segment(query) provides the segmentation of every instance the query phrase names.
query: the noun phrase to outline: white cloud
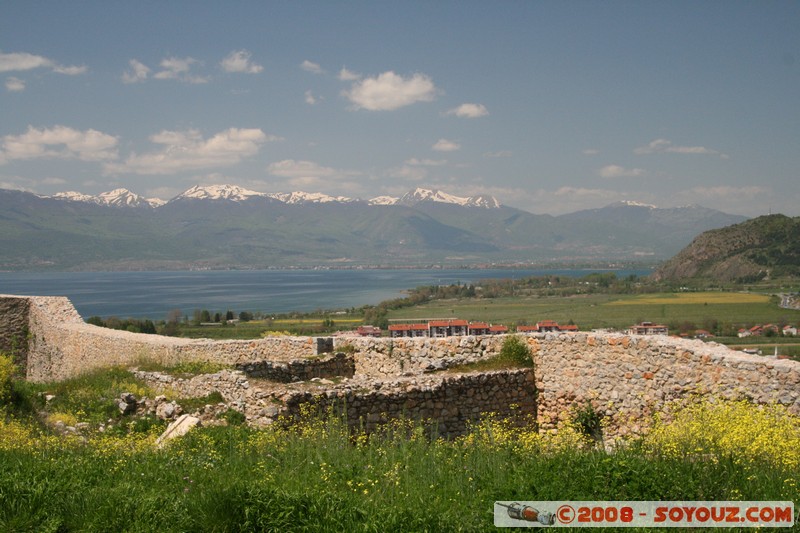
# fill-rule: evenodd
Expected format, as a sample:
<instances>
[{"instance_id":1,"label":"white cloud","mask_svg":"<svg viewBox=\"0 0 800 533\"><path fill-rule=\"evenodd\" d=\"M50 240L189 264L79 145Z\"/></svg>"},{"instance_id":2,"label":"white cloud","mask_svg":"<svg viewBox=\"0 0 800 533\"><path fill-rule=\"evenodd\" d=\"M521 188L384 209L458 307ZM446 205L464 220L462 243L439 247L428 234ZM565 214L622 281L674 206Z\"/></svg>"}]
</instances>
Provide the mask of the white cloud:
<instances>
[{"instance_id":1,"label":"white cloud","mask_svg":"<svg viewBox=\"0 0 800 533\"><path fill-rule=\"evenodd\" d=\"M76 75L85 73L88 69L84 66L64 66L59 64L48 58L41 56L28 53L4 53L0 52L0 72L23 71L39 68L48 68L59 73L69 75Z\"/></svg>"},{"instance_id":2,"label":"white cloud","mask_svg":"<svg viewBox=\"0 0 800 533\"><path fill-rule=\"evenodd\" d=\"M488 115L489 113L486 107L481 104L465 103L455 108L447 111L444 115L452 115L463 118L476 118Z\"/></svg>"},{"instance_id":3,"label":"white cloud","mask_svg":"<svg viewBox=\"0 0 800 533\"><path fill-rule=\"evenodd\" d=\"M669 140L661 138L655 140L644 146L634 149L634 153L638 155L645 155L657 153L699 154L700 155L718 155L720 158L727 159L729 156L718 151L700 146L676 146Z\"/></svg>"},{"instance_id":4,"label":"white cloud","mask_svg":"<svg viewBox=\"0 0 800 533\"><path fill-rule=\"evenodd\" d=\"M407 165L418 166L442 166L447 164L447 160L441 159L442 160L422 159L412 158L403 162Z\"/></svg>"},{"instance_id":5,"label":"white cloud","mask_svg":"<svg viewBox=\"0 0 800 533\"><path fill-rule=\"evenodd\" d=\"M252 61L250 51L244 50L233 51L222 60L220 64L224 71L231 73L239 73L256 74L262 72L264 67Z\"/></svg>"},{"instance_id":6,"label":"white cloud","mask_svg":"<svg viewBox=\"0 0 800 533\"><path fill-rule=\"evenodd\" d=\"M129 62L130 70L123 73L122 79L124 83L135 83L145 81L148 77L151 69L136 59L131 59Z\"/></svg>"},{"instance_id":7,"label":"white cloud","mask_svg":"<svg viewBox=\"0 0 800 533\"><path fill-rule=\"evenodd\" d=\"M288 178L317 177L327 177L335 175L338 173L335 169L322 166L310 161L287 159L270 164L267 169L270 174L281 177Z\"/></svg>"},{"instance_id":8,"label":"white cloud","mask_svg":"<svg viewBox=\"0 0 800 533\"><path fill-rule=\"evenodd\" d=\"M419 182L427 179L429 175L428 169L424 166L408 164L397 168L389 169L388 173L391 178L407 180L405 181Z\"/></svg>"},{"instance_id":9,"label":"white cloud","mask_svg":"<svg viewBox=\"0 0 800 533\"><path fill-rule=\"evenodd\" d=\"M82 131L59 125L50 128L39 129L29 126L27 131L20 135L7 135L2 138L2 150L0 150L0 162L16 159L54 158L75 159L86 161L109 161L117 158L118 138L93 129Z\"/></svg>"},{"instance_id":10,"label":"white cloud","mask_svg":"<svg viewBox=\"0 0 800 533\"><path fill-rule=\"evenodd\" d=\"M766 215L772 208L772 212L788 209L787 215L794 211L798 201L785 191L776 196L771 188L756 185L746 186L724 186L700 186L677 192L673 195L673 200L676 205L700 205L720 210L727 213L745 214L751 216Z\"/></svg>"},{"instance_id":11,"label":"white cloud","mask_svg":"<svg viewBox=\"0 0 800 533\"><path fill-rule=\"evenodd\" d=\"M170 57L162 60L159 66L163 69L154 75L154 79L172 79L184 82L197 84L202 83L207 83L210 78L195 75L190 72L193 66L201 63L197 60L190 57L182 58Z\"/></svg>"},{"instance_id":12,"label":"white cloud","mask_svg":"<svg viewBox=\"0 0 800 533\"><path fill-rule=\"evenodd\" d=\"M64 179L59 177L49 177L44 179L43 178L42 183L46 185L63 185L67 183L68 182Z\"/></svg>"},{"instance_id":13,"label":"white cloud","mask_svg":"<svg viewBox=\"0 0 800 533\"><path fill-rule=\"evenodd\" d=\"M339 71L338 76L337 76L339 80L344 81L354 81L360 79L361 75L357 73L351 71L344 67Z\"/></svg>"},{"instance_id":14,"label":"white cloud","mask_svg":"<svg viewBox=\"0 0 800 533\"><path fill-rule=\"evenodd\" d=\"M442 152L446 152L457 151L461 149L461 145L454 141L447 140L442 138L437 141L432 147L433 150Z\"/></svg>"},{"instance_id":15,"label":"white cloud","mask_svg":"<svg viewBox=\"0 0 800 533\"><path fill-rule=\"evenodd\" d=\"M365 109L371 111L393 110L419 102L429 102L435 98L437 90L432 80L426 75L417 73L408 78L403 78L390 70L373 78L367 78L353 84L350 90L343 93L353 104L354 109Z\"/></svg>"},{"instance_id":16,"label":"white cloud","mask_svg":"<svg viewBox=\"0 0 800 533\"><path fill-rule=\"evenodd\" d=\"M27 53L12 53L6 54L0 52L0 72L22 71L45 67L52 67L53 63L50 59L40 56Z\"/></svg>"},{"instance_id":17,"label":"white cloud","mask_svg":"<svg viewBox=\"0 0 800 533\"><path fill-rule=\"evenodd\" d=\"M269 174L283 179L281 183L274 183L274 185L292 190L306 190L312 192L320 192L334 195L351 194L358 195L362 190L361 184L351 178L360 174L360 172L337 169L320 165L311 161L287 159L269 164L266 170Z\"/></svg>"},{"instance_id":18,"label":"white cloud","mask_svg":"<svg viewBox=\"0 0 800 533\"><path fill-rule=\"evenodd\" d=\"M316 74L320 74L324 73L324 71L319 64L312 62L308 60L305 60L301 63L300 68L308 72Z\"/></svg>"},{"instance_id":19,"label":"white cloud","mask_svg":"<svg viewBox=\"0 0 800 533\"><path fill-rule=\"evenodd\" d=\"M305 102L310 105L314 105L318 103L318 99L316 98L311 90L307 90L305 93L304 98Z\"/></svg>"},{"instance_id":20,"label":"white cloud","mask_svg":"<svg viewBox=\"0 0 800 533\"><path fill-rule=\"evenodd\" d=\"M17 92L24 91L26 87L25 81L19 79L15 77L8 77L5 82L6 89L10 92Z\"/></svg>"},{"instance_id":21,"label":"white cloud","mask_svg":"<svg viewBox=\"0 0 800 533\"><path fill-rule=\"evenodd\" d=\"M88 72L88 67L84 66L63 66L57 65L53 67L54 72L72 76L75 75L79 75Z\"/></svg>"},{"instance_id":22,"label":"white cloud","mask_svg":"<svg viewBox=\"0 0 800 533\"><path fill-rule=\"evenodd\" d=\"M582 151L582 154L586 156L593 156L598 155L600 154L600 150L591 148L590 149L586 149Z\"/></svg>"},{"instance_id":23,"label":"white cloud","mask_svg":"<svg viewBox=\"0 0 800 533\"><path fill-rule=\"evenodd\" d=\"M122 164L107 164L104 170L111 174L128 173L161 175L178 173L182 171L233 165L248 157L257 154L262 144L266 142L280 140L279 137L266 135L261 129L229 128L207 139L203 138L198 130L178 131L163 131L151 136L149 141L162 146L160 150L140 155L133 153Z\"/></svg>"},{"instance_id":24,"label":"white cloud","mask_svg":"<svg viewBox=\"0 0 800 533\"><path fill-rule=\"evenodd\" d=\"M500 158L511 157L513 154L513 152L509 150L502 150L498 151L488 152L484 154L484 157L491 158Z\"/></svg>"},{"instance_id":25,"label":"white cloud","mask_svg":"<svg viewBox=\"0 0 800 533\"><path fill-rule=\"evenodd\" d=\"M601 177L606 178L640 177L644 175L645 171L639 168L628 169L617 165L608 165L599 169L598 173Z\"/></svg>"},{"instance_id":26,"label":"white cloud","mask_svg":"<svg viewBox=\"0 0 800 533\"><path fill-rule=\"evenodd\" d=\"M585 187L563 186L555 189L549 188L534 189L490 187L486 189L486 193L494 195L504 204L520 208L533 213L545 213L555 215L569 213L585 209L597 208L621 200L635 199L652 201L652 194L633 191L629 192L622 192L613 190Z\"/></svg>"}]
</instances>

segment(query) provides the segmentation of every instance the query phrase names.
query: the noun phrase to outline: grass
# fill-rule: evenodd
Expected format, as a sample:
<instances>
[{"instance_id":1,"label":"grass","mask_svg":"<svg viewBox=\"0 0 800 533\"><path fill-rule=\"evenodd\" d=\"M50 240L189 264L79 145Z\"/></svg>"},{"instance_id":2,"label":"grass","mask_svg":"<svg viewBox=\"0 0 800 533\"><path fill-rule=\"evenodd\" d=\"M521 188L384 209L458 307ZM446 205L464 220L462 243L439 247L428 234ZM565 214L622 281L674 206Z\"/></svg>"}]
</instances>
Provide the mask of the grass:
<instances>
[{"instance_id":1,"label":"grass","mask_svg":"<svg viewBox=\"0 0 800 533\"><path fill-rule=\"evenodd\" d=\"M708 320L715 320L722 324L757 324L787 322L800 323L800 311L780 308L770 297L759 294L708 292L693 293L666 293L655 295L622 295L598 294L563 297L510 297L486 299L440 300L409 308L389 310L388 319L413 319L421 317L458 317L464 319L506 324L532 324L545 319L552 319L564 324L571 320L583 330L602 328L624 329L643 320L669 324L694 323L701 329Z\"/></svg>"},{"instance_id":2,"label":"grass","mask_svg":"<svg viewBox=\"0 0 800 533\"><path fill-rule=\"evenodd\" d=\"M727 292L682 292L680 293L664 293L643 295L639 295L629 298L612 302L608 305L683 305L687 304L691 305L724 304L753 304L766 303L770 301L770 297L766 295L740 292L733 293Z\"/></svg>"},{"instance_id":3,"label":"grass","mask_svg":"<svg viewBox=\"0 0 800 533\"><path fill-rule=\"evenodd\" d=\"M275 332L288 333L294 335L322 335L341 330L351 330L363 323L363 319L345 316L319 317L278 318L245 322L239 322L235 325L209 326L203 326L188 324L179 324L179 336L190 338L230 339L253 339L258 338L269 332Z\"/></svg>"},{"instance_id":4,"label":"grass","mask_svg":"<svg viewBox=\"0 0 800 533\"><path fill-rule=\"evenodd\" d=\"M295 428L255 430L242 427L196 429L161 452L153 448L151 435L127 438L92 435L87 443L39 436L20 429L18 421L5 421L0 431L0 530L16 531L493 531L492 508L496 500L798 500L799 468L781 451L800 444L798 419L778 409L761 416L756 407L734 407L735 417L718 406L706 406L670 423L670 431L608 453L590 445L577 431L565 425L558 434L540 435L529 428L517 428L491 417L475 425L467 436L451 441L439 440L418 424L400 421L369 437L351 432L335 417L324 420L310 414ZM764 432L761 445L770 447L741 449L739 441L701 440L704 423L711 418L724 433L726 428L740 435Z\"/></svg>"}]
</instances>

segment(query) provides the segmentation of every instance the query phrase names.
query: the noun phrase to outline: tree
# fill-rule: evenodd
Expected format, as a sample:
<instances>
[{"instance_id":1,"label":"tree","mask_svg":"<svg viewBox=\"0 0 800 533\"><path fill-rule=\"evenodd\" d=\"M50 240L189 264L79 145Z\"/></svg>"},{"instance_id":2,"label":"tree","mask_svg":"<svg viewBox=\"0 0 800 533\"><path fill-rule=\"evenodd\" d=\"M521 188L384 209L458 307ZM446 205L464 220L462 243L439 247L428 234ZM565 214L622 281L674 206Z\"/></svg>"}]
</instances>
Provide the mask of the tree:
<instances>
[{"instance_id":1,"label":"tree","mask_svg":"<svg viewBox=\"0 0 800 533\"><path fill-rule=\"evenodd\" d=\"M174 309L170 311L169 311L167 315L167 323L175 323L177 324L180 320L183 313L180 309Z\"/></svg>"},{"instance_id":2,"label":"tree","mask_svg":"<svg viewBox=\"0 0 800 533\"><path fill-rule=\"evenodd\" d=\"M103 319L101 317L97 316L93 316L89 318L85 321L89 324L101 327L105 327L105 323Z\"/></svg>"}]
</instances>

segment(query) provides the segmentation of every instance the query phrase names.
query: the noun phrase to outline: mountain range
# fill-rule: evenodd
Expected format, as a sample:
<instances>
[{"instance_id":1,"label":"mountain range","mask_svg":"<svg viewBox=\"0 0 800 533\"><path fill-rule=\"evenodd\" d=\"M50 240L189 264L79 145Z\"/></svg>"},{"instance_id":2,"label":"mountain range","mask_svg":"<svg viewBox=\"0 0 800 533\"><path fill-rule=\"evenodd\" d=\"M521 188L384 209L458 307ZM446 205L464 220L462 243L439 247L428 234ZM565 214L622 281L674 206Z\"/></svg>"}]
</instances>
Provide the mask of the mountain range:
<instances>
[{"instance_id":1,"label":"mountain range","mask_svg":"<svg viewBox=\"0 0 800 533\"><path fill-rule=\"evenodd\" d=\"M436 190L417 188L400 197L379 197L368 200L301 192L267 194L231 185L196 186L167 201L145 198L123 188L93 196L70 191L47 197L21 191L0 189L0 269L46 269L79 270L225 268L258 268L304 266L405 265L558 262L580 263L602 261L659 261L670 257L703 231L741 222L747 218L697 206L664 208L629 201L558 216L535 214L501 204L491 196L462 197Z\"/></svg>"}]
</instances>

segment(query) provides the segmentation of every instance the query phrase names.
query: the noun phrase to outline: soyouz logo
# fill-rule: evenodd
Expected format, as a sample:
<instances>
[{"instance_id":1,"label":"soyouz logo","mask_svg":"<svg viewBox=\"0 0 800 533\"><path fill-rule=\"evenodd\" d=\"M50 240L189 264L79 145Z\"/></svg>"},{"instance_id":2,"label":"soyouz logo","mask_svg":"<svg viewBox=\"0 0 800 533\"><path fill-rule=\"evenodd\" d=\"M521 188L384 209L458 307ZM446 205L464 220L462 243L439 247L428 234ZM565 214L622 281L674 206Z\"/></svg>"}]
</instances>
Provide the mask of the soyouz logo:
<instances>
[{"instance_id":1,"label":"soyouz logo","mask_svg":"<svg viewBox=\"0 0 800 533\"><path fill-rule=\"evenodd\" d=\"M683 527L789 527L794 524L794 503L790 501L496 501L494 507L494 526L501 527Z\"/></svg>"}]
</instances>

